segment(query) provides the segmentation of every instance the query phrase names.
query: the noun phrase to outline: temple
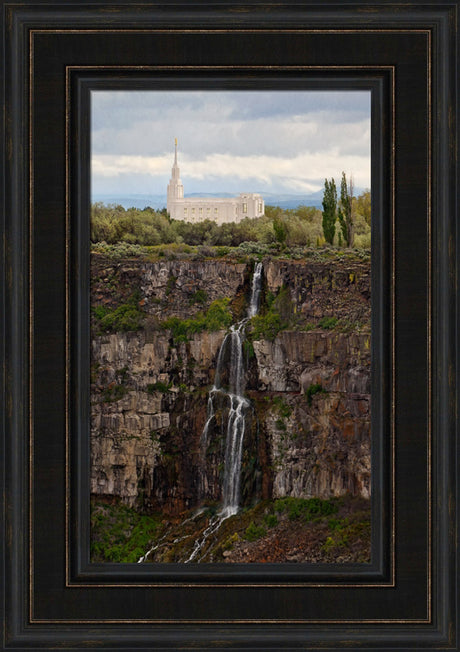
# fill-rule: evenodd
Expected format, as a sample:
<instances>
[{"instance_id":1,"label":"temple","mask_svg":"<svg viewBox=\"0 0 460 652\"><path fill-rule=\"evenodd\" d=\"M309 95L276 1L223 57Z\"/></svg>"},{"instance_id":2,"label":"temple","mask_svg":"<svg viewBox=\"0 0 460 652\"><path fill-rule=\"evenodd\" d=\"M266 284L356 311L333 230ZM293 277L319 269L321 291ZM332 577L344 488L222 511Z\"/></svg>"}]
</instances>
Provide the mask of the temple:
<instances>
[{"instance_id":1,"label":"temple","mask_svg":"<svg viewBox=\"0 0 460 652\"><path fill-rule=\"evenodd\" d=\"M239 222L246 218L256 218L264 215L264 201L261 195L256 193L241 193L238 197L224 198L184 198L184 188L180 176L180 171L177 161L177 139L175 139L175 150L171 178L167 188L167 211L172 219L181 220L189 222L200 222L207 219L212 220L220 224L231 222Z\"/></svg>"}]
</instances>

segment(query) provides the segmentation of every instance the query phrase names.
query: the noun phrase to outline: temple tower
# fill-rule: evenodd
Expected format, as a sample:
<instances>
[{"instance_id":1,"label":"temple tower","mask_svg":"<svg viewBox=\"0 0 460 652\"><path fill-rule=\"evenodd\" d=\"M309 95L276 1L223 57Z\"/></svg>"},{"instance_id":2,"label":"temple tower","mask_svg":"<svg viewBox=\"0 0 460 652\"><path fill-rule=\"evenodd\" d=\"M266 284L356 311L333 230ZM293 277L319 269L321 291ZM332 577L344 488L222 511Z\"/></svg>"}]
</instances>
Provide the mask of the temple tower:
<instances>
[{"instance_id":1,"label":"temple tower","mask_svg":"<svg viewBox=\"0 0 460 652\"><path fill-rule=\"evenodd\" d=\"M177 137L175 143L174 163L172 169L171 178L167 187L167 211L172 219L195 223L210 220L220 224L231 222L239 222L243 219L261 217L264 213L264 201L261 195L257 193L241 193L236 197L193 197L185 198L183 185L180 176L180 171L177 161Z\"/></svg>"},{"instance_id":2,"label":"temple tower","mask_svg":"<svg viewBox=\"0 0 460 652\"><path fill-rule=\"evenodd\" d=\"M167 210L171 215L173 211L173 202L179 199L184 199L184 190L182 182L180 178L180 171L179 167L177 163L177 137L175 140L175 146L174 165L173 163L171 178L167 188Z\"/></svg>"}]
</instances>

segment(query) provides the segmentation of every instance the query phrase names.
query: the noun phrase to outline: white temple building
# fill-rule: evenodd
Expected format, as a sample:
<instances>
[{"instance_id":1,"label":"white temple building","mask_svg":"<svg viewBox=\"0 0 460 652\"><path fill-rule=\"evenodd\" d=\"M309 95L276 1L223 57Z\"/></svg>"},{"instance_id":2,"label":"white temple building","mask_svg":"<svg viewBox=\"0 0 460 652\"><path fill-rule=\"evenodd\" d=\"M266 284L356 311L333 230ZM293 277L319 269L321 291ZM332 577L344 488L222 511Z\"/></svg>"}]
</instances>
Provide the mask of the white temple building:
<instances>
[{"instance_id":1,"label":"white temple building","mask_svg":"<svg viewBox=\"0 0 460 652\"><path fill-rule=\"evenodd\" d=\"M264 201L261 195L256 193L241 193L238 197L226 198L184 198L184 190L180 175L180 170L177 163L177 140L176 138L174 161L171 178L167 188L167 211L172 219L190 222L200 222L207 219L212 220L220 224L231 222L239 222L245 218L255 218L264 215Z\"/></svg>"}]
</instances>

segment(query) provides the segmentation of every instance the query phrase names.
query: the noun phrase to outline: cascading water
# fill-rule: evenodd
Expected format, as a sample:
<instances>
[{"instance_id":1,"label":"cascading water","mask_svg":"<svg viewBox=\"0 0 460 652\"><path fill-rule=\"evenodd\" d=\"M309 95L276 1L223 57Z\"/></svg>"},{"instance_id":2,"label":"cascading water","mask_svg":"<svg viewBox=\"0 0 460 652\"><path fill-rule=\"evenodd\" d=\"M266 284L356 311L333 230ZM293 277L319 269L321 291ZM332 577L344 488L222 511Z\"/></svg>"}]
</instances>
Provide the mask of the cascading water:
<instances>
[{"instance_id":1,"label":"cascading water","mask_svg":"<svg viewBox=\"0 0 460 652\"><path fill-rule=\"evenodd\" d=\"M251 287L251 295L246 317L231 327L222 344L218 356L214 384L209 393L207 409L207 418L201 437L201 449L204 456L207 447L209 429L215 419L216 413L215 402L217 398L227 398L229 405L226 429L226 435L222 497L222 506L217 515L211 519L207 529L203 533L201 538L195 541L194 549L186 562L192 561L199 553L209 536L218 530L224 520L238 512L240 496L241 466L247 412L250 405L248 399L244 396L245 382L245 372L243 358L244 329L249 319L257 314L260 296L262 280L262 263L258 262L255 267ZM229 360L228 379L227 387L223 385L224 366Z\"/></svg>"}]
</instances>

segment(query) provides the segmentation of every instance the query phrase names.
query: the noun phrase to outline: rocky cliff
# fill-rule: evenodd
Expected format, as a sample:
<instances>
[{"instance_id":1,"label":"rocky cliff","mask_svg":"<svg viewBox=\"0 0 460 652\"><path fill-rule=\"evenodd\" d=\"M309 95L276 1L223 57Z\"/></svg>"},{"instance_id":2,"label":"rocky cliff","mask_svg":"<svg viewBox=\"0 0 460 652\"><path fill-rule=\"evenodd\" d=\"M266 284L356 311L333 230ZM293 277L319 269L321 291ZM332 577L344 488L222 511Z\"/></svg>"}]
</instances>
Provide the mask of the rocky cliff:
<instances>
[{"instance_id":1,"label":"rocky cliff","mask_svg":"<svg viewBox=\"0 0 460 652\"><path fill-rule=\"evenodd\" d=\"M247 301L253 262L222 259L195 259L152 261L141 259L112 260L94 253L91 266L94 315L92 326L91 375L91 492L104 499L118 498L138 509L177 514L201 504L221 501L227 404L220 405L204 450L201 436L207 415L207 392L213 384L217 358L227 328L212 331L202 326L180 331L181 324L203 315L215 301L228 297L233 322L242 316ZM349 493L369 498L370 490L370 277L368 262L346 258L327 261L265 259L259 330L249 324L245 353L247 373L246 393L251 403L242 461L242 503L251 505L255 500L288 496L325 498ZM265 316L275 317L276 329L266 330ZM128 324L111 317L121 314L136 319Z\"/></svg>"}]
</instances>

